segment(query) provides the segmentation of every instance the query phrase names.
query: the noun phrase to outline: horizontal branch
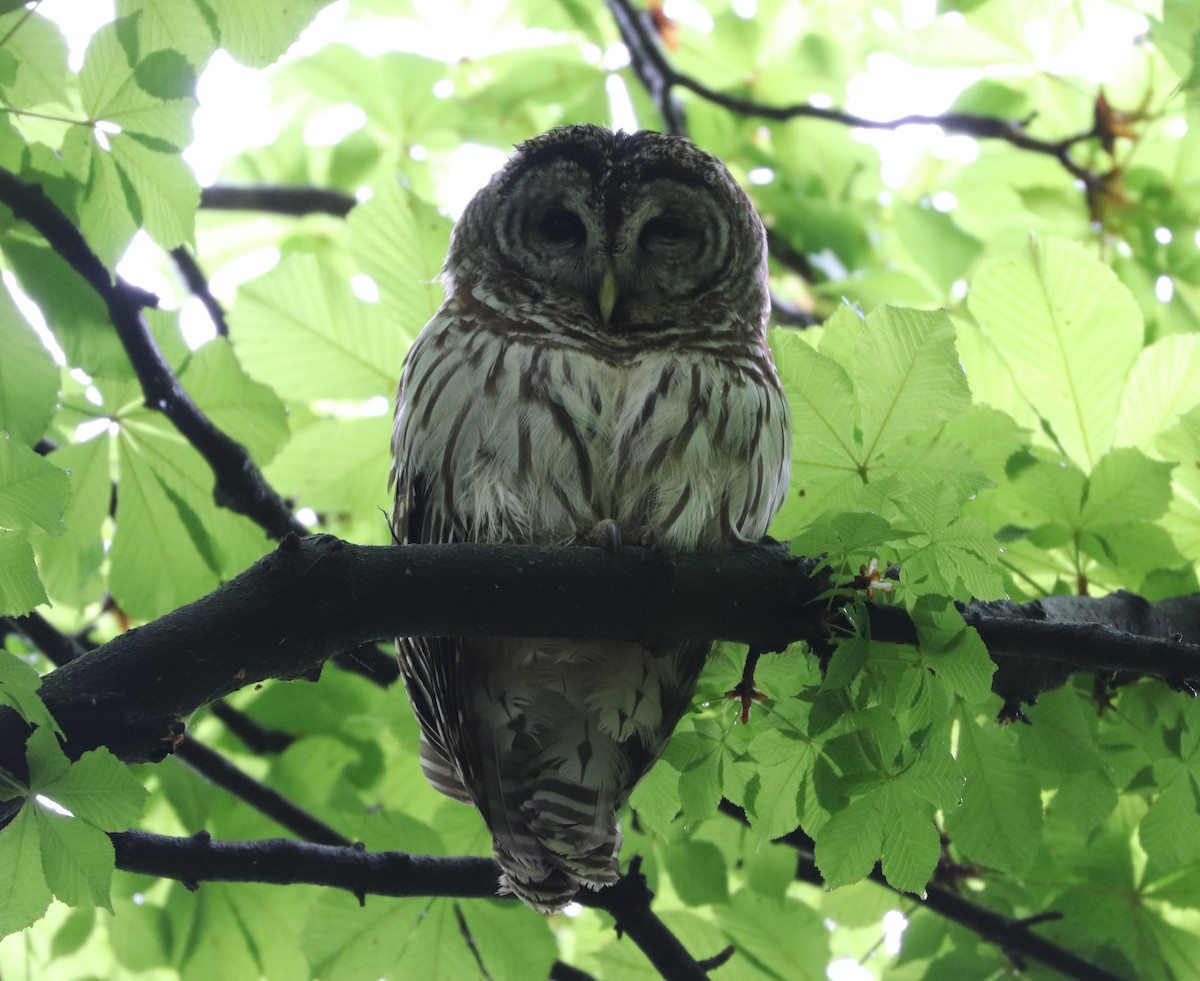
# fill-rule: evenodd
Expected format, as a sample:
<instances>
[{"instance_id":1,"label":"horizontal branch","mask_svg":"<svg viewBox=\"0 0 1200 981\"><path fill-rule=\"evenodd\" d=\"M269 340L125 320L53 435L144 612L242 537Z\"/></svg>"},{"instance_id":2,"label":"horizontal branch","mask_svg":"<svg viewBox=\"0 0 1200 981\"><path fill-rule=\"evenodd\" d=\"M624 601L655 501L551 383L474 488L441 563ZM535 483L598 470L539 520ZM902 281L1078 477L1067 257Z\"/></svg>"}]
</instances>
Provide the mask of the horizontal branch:
<instances>
[{"instance_id":1,"label":"horizontal branch","mask_svg":"<svg viewBox=\"0 0 1200 981\"><path fill-rule=\"evenodd\" d=\"M727 553L671 555L656 550L473 544L361 546L323 535L302 539L290 536L272 553L209 595L87 653L45 676L40 694L66 732L72 757L102 744L127 761L163 759L182 734L181 719L216 698L266 679L316 678L325 659L338 652L398 636L570 636L632 640L653 646L684 638L726 640L779 651L798 639L823 642L832 616L826 576L811 576L815 561L793 557L783 547L762 545ZM995 689L1009 701L1027 700L1062 683L1073 673L1097 671L1156 677L1178 685L1200 678L1195 610L1200 596L1152 604L1126 593L1100 600L1061 598L1023 605L968 604L964 612L1000 666ZM915 628L902 608L870 605L873 638L893 642L915 642ZM21 772L25 723L11 712L0 712L0 766Z\"/></svg>"},{"instance_id":2,"label":"horizontal branch","mask_svg":"<svg viewBox=\"0 0 1200 981\"><path fill-rule=\"evenodd\" d=\"M251 882L283 885L312 884L344 889L357 896L497 898L498 866L490 859L478 857L435 857L396 852L368 852L360 846L340 847L277 839L248 842L213 841L206 833L179 838L137 831L110 834L119 870L175 879L195 888L204 881ZM582 905L603 910L613 916L619 931L635 943L667 981L697 981L708 975L649 907L651 895L634 859L627 873L615 884L596 892L582 889L575 899Z\"/></svg>"},{"instance_id":3,"label":"horizontal branch","mask_svg":"<svg viewBox=\"0 0 1200 981\"><path fill-rule=\"evenodd\" d=\"M284 187L269 185L236 186L230 185L214 185L202 189L200 203L202 209L215 210L258 211L299 217L317 212L345 218L357 203L353 196L337 190L308 187Z\"/></svg>"}]
</instances>

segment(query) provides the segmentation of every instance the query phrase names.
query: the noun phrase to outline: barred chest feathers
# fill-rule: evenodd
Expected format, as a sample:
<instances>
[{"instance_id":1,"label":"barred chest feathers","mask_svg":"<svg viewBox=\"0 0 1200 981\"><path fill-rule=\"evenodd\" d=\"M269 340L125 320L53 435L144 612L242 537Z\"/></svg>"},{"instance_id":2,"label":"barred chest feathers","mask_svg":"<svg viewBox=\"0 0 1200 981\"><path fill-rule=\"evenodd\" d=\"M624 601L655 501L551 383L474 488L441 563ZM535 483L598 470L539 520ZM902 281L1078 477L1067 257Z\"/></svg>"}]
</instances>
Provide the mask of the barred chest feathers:
<instances>
[{"instance_id":1,"label":"barred chest feathers","mask_svg":"<svg viewBox=\"0 0 1200 981\"><path fill-rule=\"evenodd\" d=\"M396 432L397 445L419 472L443 474L442 493L431 496L422 519L431 530L450 530L450 537L479 541L563 544L582 542L600 520L614 520L625 540L637 541L640 532L652 528L665 548L684 551L707 550L761 539L786 487L784 451L790 429L772 367L749 342L741 350L678 347L600 356L576 346L479 330L451 304L430 325L412 354ZM462 359L483 374L483 387L462 383ZM419 413L424 431L411 445L409 413ZM442 356L449 346L457 351L453 359Z\"/></svg>"}]
</instances>

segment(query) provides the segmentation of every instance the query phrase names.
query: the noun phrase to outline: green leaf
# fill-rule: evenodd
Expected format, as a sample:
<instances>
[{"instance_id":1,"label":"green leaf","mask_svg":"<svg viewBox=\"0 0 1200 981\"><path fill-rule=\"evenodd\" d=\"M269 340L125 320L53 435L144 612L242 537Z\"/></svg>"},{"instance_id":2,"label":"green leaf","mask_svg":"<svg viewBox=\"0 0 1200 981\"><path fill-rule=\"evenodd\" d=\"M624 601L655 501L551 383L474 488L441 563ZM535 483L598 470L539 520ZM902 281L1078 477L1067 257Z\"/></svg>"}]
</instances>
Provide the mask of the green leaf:
<instances>
[{"instance_id":1,"label":"green leaf","mask_svg":"<svg viewBox=\"0 0 1200 981\"><path fill-rule=\"evenodd\" d=\"M39 529L51 535L61 534L64 530L63 516L70 490L69 480L66 474L24 444L16 442L4 434L0 434L0 527L16 531Z\"/></svg>"},{"instance_id":2,"label":"green leaf","mask_svg":"<svg viewBox=\"0 0 1200 981\"><path fill-rule=\"evenodd\" d=\"M381 899L362 908L350 894L326 890L313 906L302 934L303 949L309 960L314 974L329 981L360 981L364 978L382 977L394 969L414 929L423 914L424 903Z\"/></svg>"},{"instance_id":3,"label":"green leaf","mask_svg":"<svg viewBox=\"0 0 1200 981\"><path fill-rule=\"evenodd\" d=\"M437 310L443 300L443 290L438 277L449 243L451 222L430 204L422 200L395 180L388 180L379 185L370 200L355 207L347 220L347 248L364 273L369 274L378 286L382 316L410 342Z\"/></svg>"},{"instance_id":4,"label":"green leaf","mask_svg":"<svg viewBox=\"0 0 1200 981\"><path fill-rule=\"evenodd\" d=\"M81 368L93 377L132 377L132 368L108 317L107 309L95 292L69 265L49 248L6 235L0 237L0 248L19 280L22 288L28 295L35 298L55 337L66 353L68 366ZM97 243L89 236L89 243L95 250ZM134 232L129 218L129 236Z\"/></svg>"},{"instance_id":5,"label":"green leaf","mask_svg":"<svg viewBox=\"0 0 1200 981\"><path fill-rule=\"evenodd\" d=\"M42 787L64 778L71 766L55 734L49 727L39 727L29 737L26 744L26 756L29 773L29 787L35 793L41 793Z\"/></svg>"},{"instance_id":6,"label":"green leaf","mask_svg":"<svg viewBox=\"0 0 1200 981\"><path fill-rule=\"evenodd\" d=\"M961 710L957 717L958 726L957 761L965 779L961 807L945 814L945 826L951 839L967 860L1018 876L1030 866L1041 842L1042 828L1042 807L1037 777L1019 758L1012 734L1001 733L992 722L979 723Z\"/></svg>"},{"instance_id":7,"label":"green leaf","mask_svg":"<svg viewBox=\"0 0 1200 981\"><path fill-rule=\"evenodd\" d=\"M289 433L286 409L271 388L250 378L241 368L233 349L225 338L218 337L193 352L179 378L194 401L218 428L234 439L243 444L260 465L269 462L287 441Z\"/></svg>"},{"instance_id":8,"label":"green leaf","mask_svg":"<svg viewBox=\"0 0 1200 981\"><path fill-rule=\"evenodd\" d=\"M902 595L907 599L929 592L961 598L995 599L1003 595L1003 585L998 570L999 550L995 539L980 519L959 516L957 497L952 487L944 487L913 492L907 501L898 502L904 521L916 531L910 539L899 548Z\"/></svg>"},{"instance_id":9,"label":"green leaf","mask_svg":"<svg viewBox=\"0 0 1200 981\"><path fill-rule=\"evenodd\" d=\"M1104 526L1159 518L1167 510L1171 497L1171 472L1176 464L1150 460L1136 449L1128 448L1110 451L1099 460L1090 477L1080 519L1083 528L1094 529Z\"/></svg>"},{"instance_id":10,"label":"green leaf","mask_svg":"<svg viewBox=\"0 0 1200 981\"><path fill-rule=\"evenodd\" d=\"M140 87L153 96L166 101L194 96L196 83L196 72L182 52L171 49L155 50L134 65L134 77Z\"/></svg>"},{"instance_id":11,"label":"green leaf","mask_svg":"<svg viewBox=\"0 0 1200 981\"><path fill-rule=\"evenodd\" d=\"M263 68L275 61L299 35L301 31L325 4L327 0L297 0L291 4L266 6L242 3L237 0L207 0L207 5L215 14L220 33L220 43L234 58L248 67Z\"/></svg>"},{"instance_id":12,"label":"green leaf","mask_svg":"<svg viewBox=\"0 0 1200 981\"><path fill-rule=\"evenodd\" d=\"M826 981L826 964L829 960L829 933L816 910L806 903L789 900L777 903L744 888L733 897L730 907L721 911L720 923L729 941L755 963L760 964L772 972L774 977L795 981Z\"/></svg>"},{"instance_id":13,"label":"green leaf","mask_svg":"<svg viewBox=\"0 0 1200 981\"><path fill-rule=\"evenodd\" d=\"M0 650L0 702L11 706L28 722L39 727L38 731L59 732L59 727L38 695L41 684L41 677L28 663L8 651ZM2 546L0 546L0 570L5 566ZM4 595L0 586L0 598ZM4 577L1 571L0 580Z\"/></svg>"},{"instance_id":14,"label":"green leaf","mask_svg":"<svg viewBox=\"0 0 1200 981\"><path fill-rule=\"evenodd\" d=\"M112 154L94 145L89 157L90 167L87 187L79 207L80 228L91 249L110 267L114 267L128 247L141 222L141 206L126 175L118 166ZM95 137L90 133L87 140L94 143ZM111 326L106 324L106 330L111 332Z\"/></svg>"},{"instance_id":15,"label":"green leaf","mask_svg":"<svg viewBox=\"0 0 1200 981\"><path fill-rule=\"evenodd\" d=\"M764 842L787 834L799 827L805 815L803 801L812 795L812 775L818 756L818 746L796 730L784 731L772 728L764 731L755 737L751 745L751 752L759 768L759 780L757 792L747 810L752 825ZM806 830L811 831L811 825L806 823Z\"/></svg>"},{"instance_id":16,"label":"green leaf","mask_svg":"<svg viewBox=\"0 0 1200 981\"><path fill-rule=\"evenodd\" d=\"M0 289L0 349L5 353L0 362L0 431L7 431L15 440L32 445L42 436L54 412L58 393L60 372L51 355L19 312L6 290Z\"/></svg>"},{"instance_id":17,"label":"green leaf","mask_svg":"<svg viewBox=\"0 0 1200 981\"><path fill-rule=\"evenodd\" d=\"M887 820L881 852L882 869L889 884L898 890L920 895L933 877L941 852L941 840L934 819L934 808L915 794L905 791L900 785L886 789Z\"/></svg>"},{"instance_id":18,"label":"green leaf","mask_svg":"<svg viewBox=\"0 0 1200 981\"><path fill-rule=\"evenodd\" d=\"M33 806L26 804L7 827L0 829L0 936L7 936L25 928L40 920L48 909L52 896L43 874L38 826Z\"/></svg>"},{"instance_id":19,"label":"green leaf","mask_svg":"<svg viewBox=\"0 0 1200 981\"><path fill-rule=\"evenodd\" d=\"M68 81L67 45L59 26L35 11L15 10L0 16L0 38L4 38L0 53L0 61L11 57L13 72L11 79L0 82L0 87L7 105L28 108L51 103L69 106Z\"/></svg>"},{"instance_id":20,"label":"green leaf","mask_svg":"<svg viewBox=\"0 0 1200 981\"><path fill-rule=\"evenodd\" d=\"M101 526L107 517L112 496L112 482L109 455L112 441L106 433L83 443L64 445L47 456L48 460L69 474L71 497L62 518L66 533L58 536L34 535L32 540L47 591L52 599L76 606L99 600L104 587L99 569L106 556Z\"/></svg>"},{"instance_id":21,"label":"green leaf","mask_svg":"<svg viewBox=\"0 0 1200 981\"><path fill-rule=\"evenodd\" d=\"M238 354L247 371L294 399L366 399L380 394L392 399L407 346L406 337L380 316L378 308L356 299L346 282L312 256L296 255L285 258L274 271L243 286L230 316L231 330L238 340Z\"/></svg>"},{"instance_id":22,"label":"green leaf","mask_svg":"<svg viewBox=\"0 0 1200 981\"><path fill-rule=\"evenodd\" d=\"M115 599L128 614L139 619L152 619L198 597L216 587L218 578L196 548L190 545L192 532L199 530L194 523L191 528L160 480L159 467L163 461L148 453L143 441L136 440L124 426L119 437L121 478L116 515L116 529L109 554L111 566L109 585ZM162 576L161 569L171 569L171 576ZM176 500L187 500L177 493Z\"/></svg>"},{"instance_id":23,"label":"green leaf","mask_svg":"<svg viewBox=\"0 0 1200 981\"><path fill-rule=\"evenodd\" d=\"M981 702L989 695L996 666L976 630L967 626L958 610L937 597L922 596L910 611L917 628L921 651L925 654L924 663L969 703Z\"/></svg>"},{"instance_id":24,"label":"green leaf","mask_svg":"<svg viewBox=\"0 0 1200 981\"><path fill-rule=\"evenodd\" d=\"M1129 445L1145 452L1150 452L1159 436L1177 422L1178 418L1200 402L1200 391L1196 390L1195 379L1200 376L1200 334L1174 334L1161 339L1141 351L1130 373L1122 395L1115 438L1117 445Z\"/></svg>"},{"instance_id":25,"label":"green leaf","mask_svg":"<svg viewBox=\"0 0 1200 981\"><path fill-rule=\"evenodd\" d=\"M953 418L970 407L970 392L954 345L954 328L945 312L884 307L871 312L859 336L853 375L856 395L861 407L863 459L864 463L910 435Z\"/></svg>"},{"instance_id":26,"label":"green leaf","mask_svg":"<svg viewBox=\"0 0 1200 981\"><path fill-rule=\"evenodd\" d=\"M528 915L519 903L477 900L460 903L458 907L477 955L487 974L494 981L524 981L528 978L550 977L552 966L558 955L555 937L546 918Z\"/></svg>"},{"instance_id":27,"label":"green leaf","mask_svg":"<svg viewBox=\"0 0 1200 981\"><path fill-rule=\"evenodd\" d=\"M682 901L689 906L696 906L728 902L729 894L725 859L720 849L712 842L701 840L690 840L671 843L663 851L665 863L672 885Z\"/></svg>"},{"instance_id":28,"label":"green leaf","mask_svg":"<svg viewBox=\"0 0 1200 981\"><path fill-rule=\"evenodd\" d=\"M0 616L23 616L40 604L47 602L47 597L36 568L33 551L27 540L21 534L0 529Z\"/></svg>"},{"instance_id":29,"label":"green leaf","mask_svg":"<svg viewBox=\"0 0 1200 981\"><path fill-rule=\"evenodd\" d=\"M128 182L140 205L139 225L165 250L194 241L194 218L200 199L200 190L192 170L177 152L164 152L146 145L146 141L136 133L128 135L122 133L111 137L112 156L121 174Z\"/></svg>"},{"instance_id":30,"label":"green leaf","mask_svg":"<svg viewBox=\"0 0 1200 981\"><path fill-rule=\"evenodd\" d=\"M648 832L663 835L681 808L678 790L679 773L664 761L654 766L636 786L630 797L630 804L637 813L639 821Z\"/></svg>"},{"instance_id":31,"label":"green leaf","mask_svg":"<svg viewBox=\"0 0 1200 981\"><path fill-rule=\"evenodd\" d=\"M1021 392L1052 430L1065 454L1089 470L1113 444L1122 390L1142 346L1143 330L1142 315L1130 293L1109 269L1076 243L1052 239L1031 241L1027 250L980 264L969 294L969 307L1007 363Z\"/></svg>"},{"instance_id":32,"label":"green leaf","mask_svg":"<svg viewBox=\"0 0 1200 981\"><path fill-rule=\"evenodd\" d=\"M835 888L858 881L868 875L882 853L885 831L885 822L891 815L886 792L878 789L854 800L847 806L835 812L816 834L815 859L828 888Z\"/></svg>"},{"instance_id":33,"label":"green leaf","mask_svg":"<svg viewBox=\"0 0 1200 981\"><path fill-rule=\"evenodd\" d=\"M180 79L188 78L190 66L203 64L216 46L217 39L199 4L193 0L117 0L117 17L136 17L136 30L139 50L153 54L168 49L182 54L189 64L187 68L174 62ZM165 84L172 87L162 91L177 91L177 84L165 80L158 85ZM169 68L168 63L162 62L160 67ZM153 84L148 91L154 92Z\"/></svg>"},{"instance_id":34,"label":"green leaf","mask_svg":"<svg viewBox=\"0 0 1200 981\"><path fill-rule=\"evenodd\" d=\"M63 774L56 779L36 787L37 791L53 800L82 820L104 831L125 831L141 816L148 792L131 771L104 747L85 753Z\"/></svg>"},{"instance_id":35,"label":"green leaf","mask_svg":"<svg viewBox=\"0 0 1200 981\"><path fill-rule=\"evenodd\" d=\"M37 819L43 870L47 884L58 899L70 906L97 906L113 912L109 896L115 863L114 847L105 833L81 820L56 814L41 806L33 808Z\"/></svg>"},{"instance_id":36,"label":"green leaf","mask_svg":"<svg viewBox=\"0 0 1200 981\"><path fill-rule=\"evenodd\" d=\"M195 99L188 98L165 100L149 93L138 82L135 74L137 58L122 44L120 32L133 26L129 17L101 26L90 40L79 76L81 102L89 120L93 122L107 121L119 125L124 134L140 134L163 141L180 151L191 142L191 119L195 106Z\"/></svg>"}]
</instances>

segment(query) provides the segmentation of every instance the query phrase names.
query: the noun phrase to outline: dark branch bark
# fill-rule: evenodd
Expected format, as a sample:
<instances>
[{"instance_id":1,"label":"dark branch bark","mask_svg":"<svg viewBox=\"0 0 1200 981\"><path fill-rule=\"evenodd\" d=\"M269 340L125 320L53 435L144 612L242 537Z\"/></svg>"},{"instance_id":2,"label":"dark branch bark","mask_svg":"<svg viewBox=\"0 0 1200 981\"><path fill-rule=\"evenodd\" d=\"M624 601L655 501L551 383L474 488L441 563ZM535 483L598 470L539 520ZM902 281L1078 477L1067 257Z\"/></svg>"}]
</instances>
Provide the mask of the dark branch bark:
<instances>
[{"instance_id":1,"label":"dark branch bark","mask_svg":"<svg viewBox=\"0 0 1200 981\"><path fill-rule=\"evenodd\" d=\"M28 222L64 260L72 266L106 304L109 316L136 372L148 407L163 412L210 466L215 477L214 496L218 504L252 519L276 539L290 532L306 533L280 496L272 489L244 447L217 428L193 402L168 365L141 315L142 308L157 306L157 298L123 281L120 277L113 278L73 224L41 188L0 167L0 199L18 219Z\"/></svg>"},{"instance_id":2,"label":"dark branch bark","mask_svg":"<svg viewBox=\"0 0 1200 981\"><path fill-rule=\"evenodd\" d=\"M342 218L348 215L357 202L353 196L340 191L305 187L253 186L222 186L203 187L201 194L200 208L212 210L240 210L259 211L299 217L320 212Z\"/></svg>"},{"instance_id":3,"label":"dark branch bark","mask_svg":"<svg viewBox=\"0 0 1200 981\"><path fill-rule=\"evenodd\" d=\"M760 546L723 554L672 555L645 549L551 548L465 544L434 546L357 546L326 535L304 539L289 537L278 549L208 596L117 638L45 676L41 696L66 732L72 757L101 744L126 760L159 760L169 753L182 730L181 718L233 690L271 678L314 678L330 655L369 642L400 636L578 636L660 643L681 638L721 639L781 650L791 641L822 638L834 613L827 601L828 580L809 577L815 563L791 556L779 546ZM1024 605L971 604L963 611L1001 667L993 686L1005 699L1018 701L1062 684L1073 672L1101 672L1156 677L1177 685L1200 677L1200 646L1195 631L1199 596L1153 605L1128 593L1102 599L1062 598ZM904 643L916 640L915 629L902 608L870 605L874 639ZM25 725L14 713L0 713L0 766L21 772Z\"/></svg>"},{"instance_id":4,"label":"dark branch bark","mask_svg":"<svg viewBox=\"0 0 1200 981\"><path fill-rule=\"evenodd\" d=\"M211 292L207 279L196 260L185 247L181 246L171 250L170 254L190 290L206 309L214 325L215 331L219 336L228 337L229 331L224 310L219 302Z\"/></svg>"},{"instance_id":5,"label":"dark branch bark","mask_svg":"<svg viewBox=\"0 0 1200 981\"><path fill-rule=\"evenodd\" d=\"M495 898L499 871L493 860L482 858L442 858L394 852L372 853L358 846L338 847L280 839L251 842L215 842L204 833L184 839L134 831L109 835L115 847L117 867L126 871L179 880L193 888L205 881L256 882L284 885L303 883L341 888L358 896ZM697 981L708 976L648 905L653 896L633 862L628 873L614 885L595 893L583 889L576 898L581 904L606 911L613 916L619 929L644 952L656 969L669 981Z\"/></svg>"},{"instance_id":6,"label":"dark branch bark","mask_svg":"<svg viewBox=\"0 0 1200 981\"><path fill-rule=\"evenodd\" d=\"M190 737L186 737L175 747L175 755L207 780L224 789L296 835L311 843L340 846L351 846L350 840L270 787L252 777L217 752Z\"/></svg>"}]
</instances>

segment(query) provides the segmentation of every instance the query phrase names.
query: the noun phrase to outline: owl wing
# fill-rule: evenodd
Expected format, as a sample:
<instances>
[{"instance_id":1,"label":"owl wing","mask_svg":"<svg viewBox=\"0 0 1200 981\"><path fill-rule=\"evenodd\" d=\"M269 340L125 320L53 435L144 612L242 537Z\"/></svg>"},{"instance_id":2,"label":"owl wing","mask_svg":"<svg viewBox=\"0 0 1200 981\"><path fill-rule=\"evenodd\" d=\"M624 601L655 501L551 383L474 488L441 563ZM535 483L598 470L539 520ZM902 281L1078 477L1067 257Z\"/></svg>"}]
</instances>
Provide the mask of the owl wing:
<instances>
[{"instance_id":1,"label":"owl wing","mask_svg":"<svg viewBox=\"0 0 1200 981\"><path fill-rule=\"evenodd\" d=\"M458 768L450 761L465 759L462 718L447 718L447 708L460 702L436 696L438 692L458 692L460 683L461 643L453 638L397 638L397 650L401 671L412 706L420 727L419 755L423 773L434 788L446 796L469 804L475 802ZM412 443L414 437L400 411L405 405L405 386L412 382L407 366L397 402L397 414L392 447L394 460L391 481L394 491L394 506L391 521L392 539L398 544L451 542L463 539L448 522L436 519L436 509L431 498L436 483L419 468ZM413 358L418 353L414 344Z\"/></svg>"}]
</instances>

